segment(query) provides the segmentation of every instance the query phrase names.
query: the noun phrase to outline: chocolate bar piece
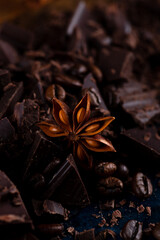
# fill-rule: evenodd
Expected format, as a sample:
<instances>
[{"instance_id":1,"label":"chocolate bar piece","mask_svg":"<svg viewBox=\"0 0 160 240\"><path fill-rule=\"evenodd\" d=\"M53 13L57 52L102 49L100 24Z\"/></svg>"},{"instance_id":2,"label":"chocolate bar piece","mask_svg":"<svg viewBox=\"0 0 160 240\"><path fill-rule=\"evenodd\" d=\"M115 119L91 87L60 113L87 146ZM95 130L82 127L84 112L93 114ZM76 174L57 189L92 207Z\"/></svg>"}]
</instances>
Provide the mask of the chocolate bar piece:
<instances>
[{"instance_id":1,"label":"chocolate bar piece","mask_svg":"<svg viewBox=\"0 0 160 240\"><path fill-rule=\"evenodd\" d=\"M11 123L10 122L6 116L5 118L1 119L0 122L0 144L3 143L7 143L14 138L15 134L15 130Z\"/></svg>"},{"instance_id":2,"label":"chocolate bar piece","mask_svg":"<svg viewBox=\"0 0 160 240\"><path fill-rule=\"evenodd\" d=\"M5 23L1 26L0 33L0 38L1 38L6 41L13 45L16 48L22 50L27 50L31 48L33 43L33 35L30 31L20 27L20 26L15 25L11 23Z\"/></svg>"},{"instance_id":3,"label":"chocolate bar piece","mask_svg":"<svg viewBox=\"0 0 160 240\"><path fill-rule=\"evenodd\" d=\"M23 82L19 82L14 84L10 83L5 87L4 93L0 100L0 119L6 114L11 114L13 112L14 106L15 105L17 101L19 101L22 95L23 91Z\"/></svg>"},{"instance_id":4,"label":"chocolate bar piece","mask_svg":"<svg viewBox=\"0 0 160 240\"><path fill-rule=\"evenodd\" d=\"M93 106L101 109L105 110L105 116L110 115L110 113L106 106L102 97L100 93L95 80L92 75L93 74L90 74L86 76L84 80L82 89L83 93L86 93L88 91L90 95L91 103Z\"/></svg>"},{"instance_id":5,"label":"chocolate bar piece","mask_svg":"<svg viewBox=\"0 0 160 240\"><path fill-rule=\"evenodd\" d=\"M154 158L159 159L160 157L160 134L156 128L154 127L149 127L144 129L138 128L137 128L126 130L122 132L122 136L124 136L130 146L134 145L134 149L138 149L144 154L152 157L152 159Z\"/></svg>"},{"instance_id":6,"label":"chocolate bar piece","mask_svg":"<svg viewBox=\"0 0 160 240\"><path fill-rule=\"evenodd\" d=\"M76 231L75 234L75 240L95 240L95 229L91 228L93 229L86 230L82 232L80 232L80 233Z\"/></svg>"},{"instance_id":7,"label":"chocolate bar piece","mask_svg":"<svg viewBox=\"0 0 160 240\"><path fill-rule=\"evenodd\" d=\"M46 217L47 220L59 222L63 221L65 216L65 210L61 204L51 200L47 200L47 199L43 201L39 201L34 199L32 202L35 214L39 217L42 216L44 218Z\"/></svg>"},{"instance_id":8,"label":"chocolate bar piece","mask_svg":"<svg viewBox=\"0 0 160 240\"><path fill-rule=\"evenodd\" d=\"M129 79L132 77L133 67L134 56L133 53L123 49L117 48L111 48L110 50L106 49L102 49L100 53L99 60L99 66L103 73L106 81L112 81L122 79Z\"/></svg>"},{"instance_id":9,"label":"chocolate bar piece","mask_svg":"<svg viewBox=\"0 0 160 240\"><path fill-rule=\"evenodd\" d=\"M133 120L141 126L143 126L151 122L152 120L160 115L160 106L157 98L158 94L158 90L153 90L148 88L147 85L140 83L136 81L132 81L125 83L120 87L119 88L111 87L113 103L117 105L120 104L124 112L125 112L131 116Z\"/></svg>"},{"instance_id":10,"label":"chocolate bar piece","mask_svg":"<svg viewBox=\"0 0 160 240\"><path fill-rule=\"evenodd\" d=\"M59 149L57 145L50 141L46 139L44 135L43 134L38 132L39 133L36 133L34 141L30 150L28 156L26 163L26 167L24 175L24 178L27 178L33 175L36 171L40 171L40 172L44 170L47 164L48 163L52 161L53 161L54 157L59 155Z\"/></svg>"},{"instance_id":11,"label":"chocolate bar piece","mask_svg":"<svg viewBox=\"0 0 160 240\"><path fill-rule=\"evenodd\" d=\"M7 236L12 236L24 233L27 231L32 229L32 222L30 218L24 205L19 192L16 187L10 180L6 175L4 172L0 171L0 233L6 234L4 235Z\"/></svg>"},{"instance_id":12,"label":"chocolate bar piece","mask_svg":"<svg viewBox=\"0 0 160 240\"><path fill-rule=\"evenodd\" d=\"M0 90L4 89L2 88L4 87L11 82L10 78L10 74L8 70L2 69L0 69Z\"/></svg>"},{"instance_id":13,"label":"chocolate bar piece","mask_svg":"<svg viewBox=\"0 0 160 240\"><path fill-rule=\"evenodd\" d=\"M46 198L51 198L65 206L85 206L89 204L90 202L86 189L83 183L76 166L73 157L71 153L65 161L64 161L62 165L57 172L53 176L48 185L48 189L45 193Z\"/></svg>"},{"instance_id":14,"label":"chocolate bar piece","mask_svg":"<svg viewBox=\"0 0 160 240\"><path fill-rule=\"evenodd\" d=\"M0 63L4 64L8 64L9 63L14 64L18 62L19 58L18 53L16 51L9 43L2 40L0 40Z\"/></svg>"}]
</instances>

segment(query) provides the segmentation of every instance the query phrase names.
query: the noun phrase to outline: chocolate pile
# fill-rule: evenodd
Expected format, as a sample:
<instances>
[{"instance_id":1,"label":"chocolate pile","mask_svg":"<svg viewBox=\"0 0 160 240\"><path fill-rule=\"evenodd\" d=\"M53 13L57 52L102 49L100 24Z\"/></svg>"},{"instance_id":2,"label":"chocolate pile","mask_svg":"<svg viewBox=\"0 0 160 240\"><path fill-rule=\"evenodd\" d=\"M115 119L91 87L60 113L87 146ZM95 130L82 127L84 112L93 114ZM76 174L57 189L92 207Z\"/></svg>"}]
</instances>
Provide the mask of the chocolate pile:
<instances>
[{"instance_id":1,"label":"chocolate pile","mask_svg":"<svg viewBox=\"0 0 160 240\"><path fill-rule=\"evenodd\" d=\"M115 3L107 4L103 3L95 5L90 10L84 2L80 2L74 13L53 11L36 19L28 31L15 23L3 23L0 28L0 152L1 156L0 167L0 233L3 239L33 240L50 239L54 240L67 239L86 240L121 239L127 240L154 239L160 239L160 218L156 218L154 223L148 219L153 215L149 200L159 199L156 194L160 185L159 179L160 141L160 24L159 20L160 8L159 0L155 0L153 5L149 0L128 0L119 4ZM72 146L67 145L64 138L56 138L45 135L37 125L37 123L50 120L54 121L52 113L52 99L55 98L65 103L73 110L80 100L87 92L90 97L92 117L114 116L116 120L103 130L102 135L111 141L117 152L91 152L93 160L93 165L91 169L86 169L72 156ZM92 213L96 220L99 219L96 230L91 226L84 231L79 232L81 224L72 221L79 212L91 203L99 208L99 215ZM141 222L130 214L125 218L119 209L123 210L128 202L129 208L137 209L138 216L143 213L145 221ZM120 229L113 229L124 219L124 223L120 225ZM155 205L154 212L159 211L159 206ZM104 211L108 216L107 222L103 215Z\"/></svg>"}]
</instances>

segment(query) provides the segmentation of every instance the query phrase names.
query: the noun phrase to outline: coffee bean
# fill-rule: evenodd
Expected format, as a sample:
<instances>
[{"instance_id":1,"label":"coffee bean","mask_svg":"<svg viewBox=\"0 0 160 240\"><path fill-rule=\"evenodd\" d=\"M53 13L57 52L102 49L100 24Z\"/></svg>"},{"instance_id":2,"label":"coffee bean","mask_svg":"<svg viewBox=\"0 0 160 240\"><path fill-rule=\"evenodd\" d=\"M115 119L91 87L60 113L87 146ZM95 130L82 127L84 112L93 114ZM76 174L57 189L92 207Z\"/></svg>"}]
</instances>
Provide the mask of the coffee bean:
<instances>
[{"instance_id":1,"label":"coffee bean","mask_svg":"<svg viewBox=\"0 0 160 240\"><path fill-rule=\"evenodd\" d=\"M53 98L56 98L62 101L64 101L65 97L66 97L66 93L63 87L57 84L53 84L51 85L46 89L45 96L47 100L51 102Z\"/></svg>"},{"instance_id":2,"label":"coffee bean","mask_svg":"<svg viewBox=\"0 0 160 240\"><path fill-rule=\"evenodd\" d=\"M117 168L117 167L114 163L110 162L103 162L99 164L98 164L95 169L96 174L99 176L103 177L107 177L113 175Z\"/></svg>"},{"instance_id":3,"label":"coffee bean","mask_svg":"<svg viewBox=\"0 0 160 240\"><path fill-rule=\"evenodd\" d=\"M113 196L118 194L122 192L123 187L123 183L120 179L113 177L110 177L102 179L98 182L97 187L97 188L100 194L104 196Z\"/></svg>"},{"instance_id":4,"label":"coffee bean","mask_svg":"<svg viewBox=\"0 0 160 240\"><path fill-rule=\"evenodd\" d=\"M137 222L139 221L133 220L129 220L124 226L120 234L123 239L126 240L141 240L142 238L142 223Z\"/></svg>"},{"instance_id":5,"label":"coffee bean","mask_svg":"<svg viewBox=\"0 0 160 240\"><path fill-rule=\"evenodd\" d=\"M156 223L155 227L153 228L152 233L153 237L157 240L160 240L160 223Z\"/></svg>"},{"instance_id":6,"label":"coffee bean","mask_svg":"<svg viewBox=\"0 0 160 240\"><path fill-rule=\"evenodd\" d=\"M127 179L129 175L129 170L127 166L121 163L119 165L118 163L117 170L117 176L122 179Z\"/></svg>"},{"instance_id":7,"label":"coffee bean","mask_svg":"<svg viewBox=\"0 0 160 240\"><path fill-rule=\"evenodd\" d=\"M143 173L137 173L133 178L132 185L133 191L136 196L140 198L144 198L148 197L152 195L153 189L151 182Z\"/></svg>"},{"instance_id":8,"label":"coffee bean","mask_svg":"<svg viewBox=\"0 0 160 240\"><path fill-rule=\"evenodd\" d=\"M63 224L41 224L37 226L38 229L41 234L46 235L51 237L54 236L59 235L63 232L64 228Z\"/></svg>"},{"instance_id":9,"label":"coffee bean","mask_svg":"<svg viewBox=\"0 0 160 240\"><path fill-rule=\"evenodd\" d=\"M107 230L102 231L96 236L96 240L115 240L116 239L116 235L115 232L109 229L105 229Z\"/></svg>"}]
</instances>

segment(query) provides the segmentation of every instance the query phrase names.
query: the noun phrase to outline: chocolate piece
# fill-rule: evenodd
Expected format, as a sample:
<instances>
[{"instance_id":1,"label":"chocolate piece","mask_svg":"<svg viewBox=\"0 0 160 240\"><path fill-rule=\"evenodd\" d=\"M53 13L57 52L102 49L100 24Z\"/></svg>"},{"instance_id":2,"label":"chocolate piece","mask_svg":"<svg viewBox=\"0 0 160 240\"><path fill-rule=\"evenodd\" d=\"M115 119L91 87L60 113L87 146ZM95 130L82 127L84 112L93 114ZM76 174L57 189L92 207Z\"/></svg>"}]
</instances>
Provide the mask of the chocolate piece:
<instances>
[{"instance_id":1,"label":"chocolate piece","mask_svg":"<svg viewBox=\"0 0 160 240\"><path fill-rule=\"evenodd\" d=\"M86 76L88 77L85 77L82 88L83 93L89 92L90 95L91 103L94 107L97 107L101 109L104 109L106 117L108 115L110 115L110 113L106 106L102 97L96 84L96 82L92 75L93 74L89 74L89 75Z\"/></svg>"},{"instance_id":2,"label":"chocolate piece","mask_svg":"<svg viewBox=\"0 0 160 240\"><path fill-rule=\"evenodd\" d=\"M33 41L33 35L30 31L20 27L20 26L15 25L11 23L5 23L1 26L0 33L0 38L1 38L6 41L13 45L16 48L22 50L26 50L31 48Z\"/></svg>"},{"instance_id":3,"label":"chocolate piece","mask_svg":"<svg viewBox=\"0 0 160 240\"><path fill-rule=\"evenodd\" d=\"M8 70L0 69L0 90L4 89L2 88L4 87L11 82L10 78L10 74Z\"/></svg>"},{"instance_id":4,"label":"chocolate piece","mask_svg":"<svg viewBox=\"0 0 160 240\"><path fill-rule=\"evenodd\" d=\"M153 189L151 181L142 173L137 173L134 177L132 182L132 186L134 194L138 197L141 198L146 198L152 195Z\"/></svg>"},{"instance_id":5,"label":"chocolate piece","mask_svg":"<svg viewBox=\"0 0 160 240\"><path fill-rule=\"evenodd\" d=\"M53 237L51 236L61 235L64 229L64 228L63 224L41 224L37 226L38 231L44 236Z\"/></svg>"},{"instance_id":6,"label":"chocolate piece","mask_svg":"<svg viewBox=\"0 0 160 240\"><path fill-rule=\"evenodd\" d=\"M137 149L137 151L140 151L144 156L144 154L149 157L151 157L155 159L159 159L160 155L160 140L158 130L154 127L149 127L144 129L138 128L136 128L123 131L122 135L125 137L125 142L127 139L128 145L129 146L131 146Z\"/></svg>"},{"instance_id":7,"label":"chocolate piece","mask_svg":"<svg viewBox=\"0 0 160 240\"><path fill-rule=\"evenodd\" d=\"M108 240L106 239L111 240L116 240L116 233L113 231L109 229L105 229L107 230L102 231L96 236L96 240Z\"/></svg>"},{"instance_id":8,"label":"chocolate piece","mask_svg":"<svg viewBox=\"0 0 160 240\"><path fill-rule=\"evenodd\" d=\"M157 240L159 240L160 238L160 223L156 223L156 224L152 231L152 236Z\"/></svg>"},{"instance_id":9,"label":"chocolate piece","mask_svg":"<svg viewBox=\"0 0 160 240\"><path fill-rule=\"evenodd\" d=\"M4 41L0 40L0 63L6 64L10 63L13 64L17 63L19 59L18 54L14 48L8 43Z\"/></svg>"},{"instance_id":10,"label":"chocolate piece","mask_svg":"<svg viewBox=\"0 0 160 240\"><path fill-rule=\"evenodd\" d=\"M58 202L59 202L64 205L79 206L85 206L89 204L90 203L86 189L83 183L76 166L72 155L70 154L59 169L53 176L49 183L48 187L45 193L46 198L51 198L51 197Z\"/></svg>"},{"instance_id":11,"label":"chocolate piece","mask_svg":"<svg viewBox=\"0 0 160 240\"><path fill-rule=\"evenodd\" d=\"M110 210L114 209L115 205L115 200L108 200L104 202L100 202L99 206L101 210Z\"/></svg>"},{"instance_id":12,"label":"chocolate piece","mask_svg":"<svg viewBox=\"0 0 160 240\"><path fill-rule=\"evenodd\" d=\"M156 90L152 90L147 87L147 85L140 83L136 81L130 81L132 82L125 83L120 87L117 89L114 87L111 88L113 104L120 104L124 112L125 112L131 116L133 120L141 126L143 126L150 123L153 119L160 115L160 106L157 99L156 99L158 95L158 91Z\"/></svg>"},{"instance_id":13,"label":"chocolate piece","mask_svg":"<svg viewBox=\"0 0 160 240\"><path fill-rule=\"evenodd\" d=\"M32 229L32 222L30 218L24 205L19 192L15 186L5 174L4 172L0 171L0 222L0 232L4 234L6 235L4 236L11 235L11 236L18 235Z\"/></svg>"},{"instance_id":14,"label":"chocolate piece","mask_svg":"<svg viewBox=\"0 0 160 240\"><path fill-rule=\"evenodd\" d=\"M92 229L86 230L82 232L80 232L80 233L76 231L75 234L75 240L95 240L95 233L93 227Z\"/></svg>"},{"instance_id":15,"label":"chocolate piece","mask_svg":"<svg viewBox=\"0 0 160 240\"><path fill-rule=\"evenodd\" d=\"M100 53L99 60L99 66L103 73L106 80L108 81L112 81L122 79L128 79L132 76L134 56L133 53L130 52L122 49L117 48L113 48L109 50L106 49L102 49Z\"/></svg>"},{"instance_id":16,"label":"chocolate piece","mask_svg":"<svg viewBox=\"0 0 160 240\"><path fill-rule=\"evenodd\" d=\"M14 119L16 120L18 127L29 128L36 123L39 122L39 107L37 103L33 100L29 99L24 99L23 102L20 102L16 103L15 108L14 106L14 111L13 116L14 114Z\"/></svg>"},{"instance_id":17,"label":"chocolate piece","mask_svg":"<svg viewBox=\"0 0 160 240\"><path fill-rule=\"evenodd\" d=\"M15 130L11 123L10 122L6 116L5 118L1 119L0 122L0 144L3 143L7 143L14 138L15 134Z\"/></svg>"},{"instance_id":18,"label":"chocolate piece","mask_svg":"<svg viewBox=\"0 0 160 240\"><path fill-rule=\"evenodd\" d=\"M55 155L59 156L59 149L57 145L50 141L45 138L40 132L36 133L35 138L29 153L28 156L26 163L26 167L24 177L24 178L28 177L27 178L35 173L35 171L40 171L40 172L44 170L47 163L51 162L54 159Z\"/></svg>"},{"instance_id":19,"label":"chocolate piece","mask_svg":"<svg viewBox=\"0 0 160 240\"><path fill-rule=\"evenodd\" d=\"M64 220L65 216L65 210L60 203L58 203L54 201L48 200L40 201L36 200L32 200L34 211L37 216L42 216L42 217L47 219L47 221L49 220L53 222L53 221L60 222Z\"/></svg>"},{"instance_id":20,"label":"chocolate piece","mask_svg":"<svg viewBox=\"0 0 160 240\"><path fill-rule=\"evenodd\" d=\"M21 97L23 92L23 82L19 82L19 83L12 84L8 84L5 88L7 90L5 90L3 95L0 100L0 119L6 114L11 114L13 112L14 106L18 100L20 100Z\"/></svg>"},{"instance_id":21,"label":"chocolate piece","mask_svg":"<svg viewBox=\"0 0 160 240\"><path fill-rule=\"evenodd\" d=\"M139 221L133 220L131 220L127 222L124 226L122 230L120 236L121 234L121 237L125 240L131 240L129 239L137 240L141 240L142 238L142 223L137 222Z\"/></svg>"}]
</instances>

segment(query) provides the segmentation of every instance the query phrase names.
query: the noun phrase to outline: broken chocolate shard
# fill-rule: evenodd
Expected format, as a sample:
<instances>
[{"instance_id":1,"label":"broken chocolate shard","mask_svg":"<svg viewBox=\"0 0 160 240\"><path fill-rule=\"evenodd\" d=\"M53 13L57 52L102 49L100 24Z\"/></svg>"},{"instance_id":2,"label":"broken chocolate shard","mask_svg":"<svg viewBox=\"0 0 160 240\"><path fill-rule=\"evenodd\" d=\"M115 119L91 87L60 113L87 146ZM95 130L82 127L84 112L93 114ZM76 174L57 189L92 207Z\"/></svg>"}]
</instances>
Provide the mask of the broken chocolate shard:
<instances>
[{"instance_id":1,"label":"broken chocolate shard","mask_svg":"<svg viewBox=\"0 0 160 240\"><path fill-rule=\"evenodd\" d=\"M1 26L0 33L0 38L8 42L16 48L20 50L27 50L31 48L33 44L33 35L30 31L20 27L20 26L15 25L11 23L5 23Z\"/></svg>"},{"instance_id":2,"label":"broken chocolate shard","mask_svg":"<svg viewBox=\"0 0 160 240\"><path fill-rule=\"evenodd\" d=\"M6 117L0 120L0 144L4 144L3 143L5 144L10 142L15 136L15 130L14 128L7 117Z\"/></svg>"},{"instance_id":3,"label":"broken chocolate shard","mask_svg":"<svg viewBox=\"0 0 160 240\"><path fill-rule=\"evenodd\" d=\"M138 128L137 128L126 130L122 132L122 136L124 136L130 146L132 146L132 150L134 145L134 149L137 149L137 152L139 149L139 151L149 157L150 155L152 158L159 159L160 155L160 139L158 131L159 130L154 127L149 127L144 129Z\"/></svg>"},{"instance_id":4,"label":"broken chocolate shard","mask_svg":"<svg viewBox=\"0 0 160 240\"><path fill-rule=\"evenodd\" d=\"M108 81L112 81L122 79L129 79L132 77L133 73L133 65L134 57L133 53L123 49L117 48L113 48L109 50L107 49L102 49L101 53L100 51L99 62L99 66L103 73L106 80Z\"/></svg>"},{"instance_id":5,"label":"broken chocolate shard","mask_svg":"<svg viewBox=\"0 0 160 240\"><path fill-rule=\"evenodd\" d=\"M82 232L77 232L76 230L75 235L75 240L95 240L95 230L93 227L92 229L86 230Z\"/></svg>"},{"instance_id":6,"label":"broken chocolate shard","mask_svg":"<svg viewBox=\"0 0 160 240\"><path fill-rule=\"evenodd\" d=\"M9 71L4 69L0 69L0 91L3 90L4 87L11 82L10 75Z\"/></svg>"},{"instance_id":7,"label":"broken chocolate shard","mask_svg":"<svg viewBox=\"0 0 160 240\"><path fill-rule=\"evenodd\" d=\"M8 43L2 40L0 40L0 63L5 64L14 64L18 62L19 58L18 54L14 48Z\"/></svg>"},{"instance_id":8,"label":"broken chocolate shard","mask_svg":"<svg viewBox=\"0 0 160 240\"><path fill-rule=\"evenodd\" d=\"M11 114L13 112L14 106L15 105L17 101L19 101L22 95L23 91L23 82L18 82L20 83L11 84L9 83L5 88L5 90L0 100L0 119L6 114Z\"/></svg>"},{"instance_id":9,"label":"broken chocolate shard","mask_svg":"<svg viewBox=\"0 0 160 240\"><path fill-rule=\"evenodd\" d=\"M51 199L51 198L65 206L85 206L89 204L90 202L88 195L88 194L80 176L72 155L70 154L66 160L67 161L64 161L62 165L57 172L52 178L48 186L48 188L45 194L46 197Z\"/></svg>"},{"instance_id":10,"label":"broken chocolate shard","mask_svg":"<svg viewBox=\"0 0 160 240\"><path fill-rule=\"evenodd\" d=\"M94 107L97 107L105 110L105 116L110 115L110 113L100 93L95 80L92 75L93 74L89 74L85 77L82 88L83 93L86 93L88 91L90 95L91 103Z\"/></svg>"},{"instance_id":11,"label":"broken chocolate shard","mask_svg":"<svg viewBox=\"0 0 160 240\"><path fill-rule=\"evenodd\" d=\"M46 139L44 135L38 132L35 135L35 136L31 149L30 149L26 163L26 166L24 175L24 179L31 177L37 171L41 172L42 171L45 169L46 165L54 159L54 157L59 155L60 151L58 146L52 142Z\"/></svg>"},{"instance_id":12,"label":"broken chocolate shard","mask_svg":"<svg viewBox=\"0 0 160 240\"><path fill-rule=\"evenodd\" d=\"M133 120L142 127L148 124L160 115L160 105L157 98L158 96L158 91L154 89L149 89L147 85L142 83L140 83L134 80L125 83L121 86L117 88L113 86L113 87L110 88L110 92L112 96L110 99L112 98L112 103L110 104L117 105L115 106L121 105L123 111L132 117Z\"/></svg>"},{"instance_id":13,"label":"broken chocolate shard","mask_svg":"<svg viewBox=\"0 0 160 240\"><path fill-rule=\"evenodd\" d=\"M24 233L27 231L32 229L32 222L30 218L24 205L19 192L16 187L5 174L4 172L0 171L0 222L0 232L4 234L6 235L4 236L16 235Z\"/></svg>"}]
</instances>

